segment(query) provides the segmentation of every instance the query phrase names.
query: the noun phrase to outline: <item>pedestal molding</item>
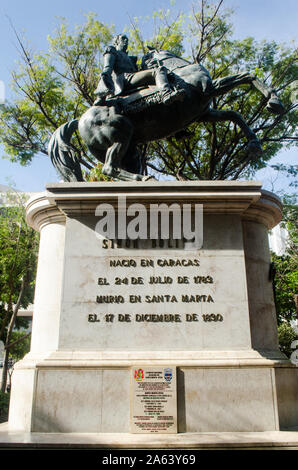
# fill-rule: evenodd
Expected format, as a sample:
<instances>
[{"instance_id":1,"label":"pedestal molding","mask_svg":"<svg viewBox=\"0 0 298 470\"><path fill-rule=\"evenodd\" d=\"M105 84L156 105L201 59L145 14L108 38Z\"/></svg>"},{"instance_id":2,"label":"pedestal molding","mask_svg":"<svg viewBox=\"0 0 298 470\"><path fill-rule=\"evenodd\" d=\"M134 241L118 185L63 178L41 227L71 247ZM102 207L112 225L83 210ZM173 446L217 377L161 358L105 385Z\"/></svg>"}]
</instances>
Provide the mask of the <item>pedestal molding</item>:
<instances>
[{"instance_id":1,"label":"pedestal molding","mask_svg":"<svg viewBox=\"0 0 298 470\"><path fill-rule=\"evenodd\" d=\"M184 182L168 182L112 183L60 183L47 185L47 191L31 198L27 205L27 221L30 226L39 231L45 225L51 223L65 223L66 216L72 217L86 215L94 215L96 207L101 203L115 204L121 194L126 196L127 205L137 202L142 204L146 207L153 203L164 203L173 204L173 202L183 204L184 200L189 204L203 204L204 214L242 214L243 220L248 220L264 224L267 228L271 228L280 222L282 205L280 199L272 193L261 189L261 184L257 182L208 181Z\"/></svg>"},{"instance_id":2,"label":"pedestal molding","mask_svg":"<svg viewBox=\"0 0 298 470\"><path fill-rule=\"evenodd\" d=\"M60 211L56 204L52 204L48 198L45 192L31 198L30 198L26 206L26 220L29 225L38 232L46 225L54 223L58 223L65 224L66 218L65 214Z\"/></svg>"},{"instance_id":3,"label":"pedestal molding","mask_svg":"<svg viewBox=\"0 0 298 470\"><path fill-rule=\"evenodd\" d=\"M44 354L27 354L24 359L16 364L16 369L69 368L92 368L122 368L127 369L137 364L146 365L156 365L171 364L181 368L210 368L267 367L291 367L295 368L283 354L278 351L266 351L261 352L253 350L245 350L241 351L147 351L143 352L137 351L57 351Z\"/></svg>"}]
</instances>

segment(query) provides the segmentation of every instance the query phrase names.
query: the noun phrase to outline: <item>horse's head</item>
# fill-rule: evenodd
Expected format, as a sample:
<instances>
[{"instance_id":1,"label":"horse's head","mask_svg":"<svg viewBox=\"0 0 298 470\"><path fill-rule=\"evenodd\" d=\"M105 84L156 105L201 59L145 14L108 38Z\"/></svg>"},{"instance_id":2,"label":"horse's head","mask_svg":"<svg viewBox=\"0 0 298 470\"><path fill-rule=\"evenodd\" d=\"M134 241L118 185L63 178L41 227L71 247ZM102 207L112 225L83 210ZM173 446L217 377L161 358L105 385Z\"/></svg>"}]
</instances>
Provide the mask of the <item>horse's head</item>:
<instances>
[{"instance_id":1,"label":"horse's head","mask_svg":"<svg viewBox=\"0 0 298 470\"><path fill-rule=\"evenodd\" d=\"M159 51L153 48L149 47L148 46L149 52L143 56L141 66L142 69L148 69L156 67L160 65L165 65L169 70L173 70L178 67L182 67L190 64L189 62L181 58L175 54L169 51L165 51L163 50Z\"/></svg>"},{"instance_id":2,"label":"horse's head","mask_svg":"<svg viewBox=\"0 0 298 470\"><path fill-rule=\"evenodd\" d=\"M141 67L141 69L147 69L154 68L156 65L156 56L158 55L158 51L157 50L153 48L148 46L148 48L149 52L145 54L142 58Z\"/></svg>"}]
</instances>

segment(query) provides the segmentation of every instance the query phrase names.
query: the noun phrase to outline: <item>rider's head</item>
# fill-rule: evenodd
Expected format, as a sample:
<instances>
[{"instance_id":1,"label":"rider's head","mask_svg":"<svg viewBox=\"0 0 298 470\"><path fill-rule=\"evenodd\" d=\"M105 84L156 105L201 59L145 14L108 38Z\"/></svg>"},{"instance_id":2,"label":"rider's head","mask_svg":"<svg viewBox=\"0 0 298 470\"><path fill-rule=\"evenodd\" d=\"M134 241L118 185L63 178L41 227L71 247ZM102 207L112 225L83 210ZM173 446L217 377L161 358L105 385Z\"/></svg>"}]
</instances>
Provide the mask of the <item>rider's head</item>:
<instances>
[{"instance_id":1,"label":"rider's head","mask_svg":"<svg viewBox=\"0 0 298 470\"><path fill-rule=\"evenodd\" d=\"M120 34L116 36L113 41L113 45L119 50L126 51L128 46L128 40L127 36L123 34Z\"/></svg>"}]
</instances>

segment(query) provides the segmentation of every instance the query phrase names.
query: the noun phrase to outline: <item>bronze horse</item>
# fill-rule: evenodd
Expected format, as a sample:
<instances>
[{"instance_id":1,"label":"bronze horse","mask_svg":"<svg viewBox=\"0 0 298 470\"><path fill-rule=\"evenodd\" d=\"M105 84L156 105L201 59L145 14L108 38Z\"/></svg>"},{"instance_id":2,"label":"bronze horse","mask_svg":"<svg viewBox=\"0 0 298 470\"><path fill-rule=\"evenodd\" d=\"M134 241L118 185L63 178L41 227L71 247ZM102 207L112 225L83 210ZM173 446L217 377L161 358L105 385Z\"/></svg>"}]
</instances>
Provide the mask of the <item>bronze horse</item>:
<instances>
[{"instance_id":1,"label":"bronze horse","mask_svg":"<svg viewBox=\"0 0 298 470\"><path fill-rule=\"evenodd\" d=\"M165 106L158 98L158 91L154 86L141 90L137 90L129 95L113 97L107 100L103 105L90 107L79 119L73 120L59 127L52 136L49 143L49 155L54 166L65 181L83 181L80 165L70 142L72 134L77 130L93 156L104 164L102 170L103 174L123 180L143 180L148 178L141 174L140 158L138 152L138 144L165 138L185 129L193 122L214 122L230 120L239 126L248 140L248 156L255 157L260 155L262 151L260 143L256 135L248 125L240 114L234 111L220 111L211 108L212 98L222 95L239 86L246 84L251 84L267 98L267 109L275 113L283 113L285 109L274 91L261 82L256 77L245 72L212 81L209 73L201 64L193 64L167 51L158 52L154 50L149 52L143 59L143 68L148 68L157 61L159 65L163 65L168 69L170 83L173 88L183 89L185 93L180 93L182 99Z\"/></svg>"}]
</instances>

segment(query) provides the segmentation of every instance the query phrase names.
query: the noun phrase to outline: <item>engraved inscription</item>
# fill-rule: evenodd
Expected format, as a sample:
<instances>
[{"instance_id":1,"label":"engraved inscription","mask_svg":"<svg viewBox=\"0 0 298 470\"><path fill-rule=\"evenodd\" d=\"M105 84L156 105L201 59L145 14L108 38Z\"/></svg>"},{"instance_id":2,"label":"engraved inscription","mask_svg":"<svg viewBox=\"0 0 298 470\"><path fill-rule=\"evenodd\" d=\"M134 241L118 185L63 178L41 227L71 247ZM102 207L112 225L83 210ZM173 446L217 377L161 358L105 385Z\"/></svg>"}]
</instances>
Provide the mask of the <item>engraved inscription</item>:
<instances>
[{"instance_id":1,"label":"engraved inscription","mask_svg":"<svg viewBox=\"0 0 298 470\"><path fill-rule=\"evenodd\" d=\"M225 320L221 311L207 309L198 311L189 312L187 304L194 305L216 305L216 280L213 275L203 271L200 259L196 258L169 257L155 258L138 258L120 257L115 259L108 259L109 267L104 277L97 277L97 284L100 291L95 299L95 304L114 308L113 313L100 313L96 312L88 314L88 322L99 325L103 322L112 324L119 322L124 324L141 323L185 323L219 324ZM166 305L181 306L181 311L178 306L172 310L152 313L144 308L147 304L155 304L164 310ZM140 304L141 311L137 313L127 313L128 304ZM181 268L181 274L177 275L171 268ZM124 306L124 312L119 313L119 305ZM115 275L121 272L123 276ZM117 286L116 292L113 286ZM137 275L132 275L134 271Z\"/></svg>"}]
</instances>

